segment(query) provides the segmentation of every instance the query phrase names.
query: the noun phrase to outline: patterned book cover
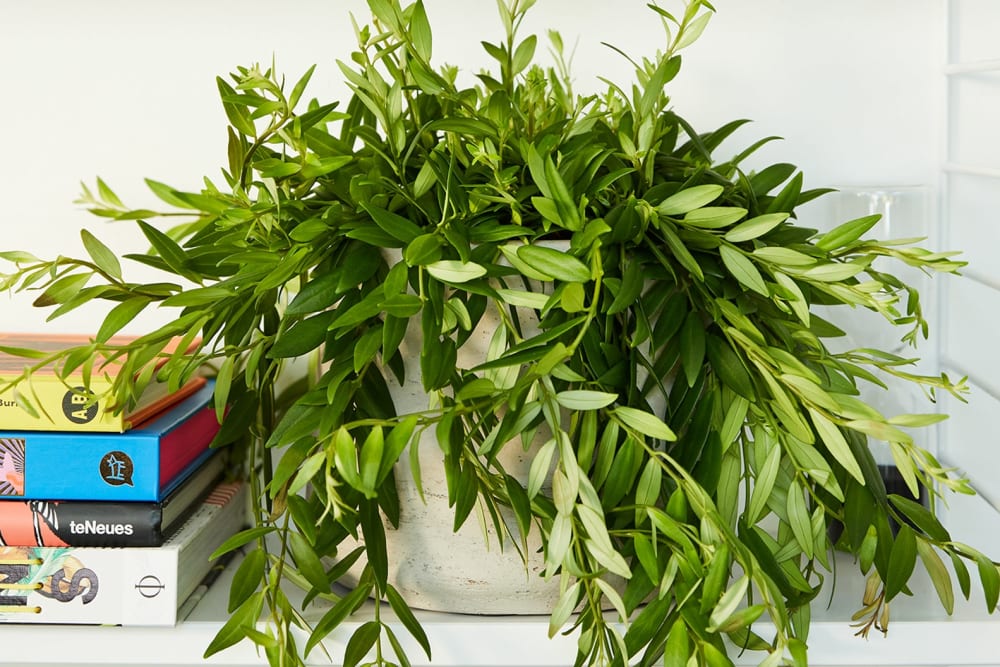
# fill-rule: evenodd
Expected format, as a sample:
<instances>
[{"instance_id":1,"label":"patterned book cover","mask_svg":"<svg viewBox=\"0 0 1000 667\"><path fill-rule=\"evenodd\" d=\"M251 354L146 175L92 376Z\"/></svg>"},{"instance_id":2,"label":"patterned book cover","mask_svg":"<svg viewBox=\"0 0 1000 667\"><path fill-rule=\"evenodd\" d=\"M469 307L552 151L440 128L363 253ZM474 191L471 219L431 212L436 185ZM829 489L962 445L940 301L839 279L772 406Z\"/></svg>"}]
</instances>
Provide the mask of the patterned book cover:
<instances>
[{"instance_id":1,"label":"patterned book cover","mask_svg":"<svg viewBox=\"0 0 1000 667\"><path fill-rule=\"evenodd\" d=\"M0 498L79 500L122 501L162 501L183 478L183 472L206 451L220 428L213 404L214 382L206 381L192 394L156 417L124 433L90 433L0 430Z\"/></svg>"},{"instance_id":2,"label":"patterned book cover","mask_svg":"<svg viewBox=\"0 0 1000 667\"><path fill-rule=\"evenodd\" d=\"M159 548L43 547L0 547L0 623L47 623L167 626L176 624L178 607L195 589L211 568L210 554L246 524L247 489L244 483L224 483L217 486L189 517L175 535Z\"/></svg>"},{"instance_id":3,"label":"patterned book cover","mask_svg":"<svg viewBox=\"0 0 1000 667\"><path fill-rule=\"evenodd\" d=\"M14 385L13 381L23 375L25 368L39 361L19 354L20 350L52 352L91 343L91 337L72 334L30 334L0 333L0 429L123 432L144 421L196 390L199 386L199 379L194 379L172 393L165 383L154 380L127 410L115 411L94 398L109 390L111 383L105 376L114 378L120 366L116 360L100 357L94 360L93 371L86 382L82 372L73 372L63 379L59 370L50 366L34 370L29 381ZM119 345L135 339L127 335L110 338L109 344ZM24 397L39 411L37 415L30 414L20 403ZM168 352L176 348L174 344L166 346Z\"/></svg>"}]
</instances>

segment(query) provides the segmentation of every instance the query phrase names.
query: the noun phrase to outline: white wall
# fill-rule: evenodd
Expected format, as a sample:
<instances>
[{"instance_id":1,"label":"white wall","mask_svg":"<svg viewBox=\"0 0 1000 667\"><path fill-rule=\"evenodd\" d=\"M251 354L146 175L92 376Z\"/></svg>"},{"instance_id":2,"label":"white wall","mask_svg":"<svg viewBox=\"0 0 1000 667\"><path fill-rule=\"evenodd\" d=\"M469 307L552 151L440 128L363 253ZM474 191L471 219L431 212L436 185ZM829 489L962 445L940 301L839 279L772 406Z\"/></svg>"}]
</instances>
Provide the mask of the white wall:
<instances>
[{"instance_id":1,"label":"white wall","mask_svg":"<svg viewBox=\"0 0 1000 667\"><path fill-rule=\"evenodd\" d=\"M243 64L272 61L293 81L311 63L319 63L312 90L320 96L342 91L334 61L347 56L354 41L347 11L365 15L363 0L292 0L279 4L257 0L37 0L0 3L0 61L5 64L0 84L0 120L6 151L0 162L2 249L29 249L47 257L80 252L78 228L85 225L122 252L142 246L130 224L108 225L73 206L80 183L101 175L132 206L157 203L143 190L143 176L184 188L197 188L203 175L217 176L225 158L225 119L216 100L215 77ZM936 185L943 120L940 66L942 58L941 0L715 0L719 12L701 41L688 50L683 71L673 85L675 107L702 131L739 116L756 120L731 150L769 134L786 137L761 152L761 159L796 162L805 169L807 185L917 183ZM637 57L654 52L661 32L645 1L537 0L532 29L559 28L567 44L576 44L575 64L581 91L595 86L598 72L620 80L631 73L623 59L598 43L611 42ZM436 29L436 57L473 70L486 62L477 41L499 35L494 0L425 0ZM0 297L6 326L31 330L44 316L25 305L30 299ZM58 329L86 329L97 325L93 312L52 323Z\"/></svg>"}]
</instances>

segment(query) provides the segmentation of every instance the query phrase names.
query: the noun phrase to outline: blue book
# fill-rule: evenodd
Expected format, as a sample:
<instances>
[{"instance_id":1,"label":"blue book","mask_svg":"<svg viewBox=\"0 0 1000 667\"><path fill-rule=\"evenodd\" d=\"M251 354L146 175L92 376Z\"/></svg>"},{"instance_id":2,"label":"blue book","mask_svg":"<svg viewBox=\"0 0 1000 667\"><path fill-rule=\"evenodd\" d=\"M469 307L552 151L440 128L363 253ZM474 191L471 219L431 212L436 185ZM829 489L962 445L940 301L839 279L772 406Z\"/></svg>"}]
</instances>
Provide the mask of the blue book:
<instances>
[{"instance_id":1,"label":"blue book","mask_svg":"<svg viewBox=\"0 0 1000 667\"><path fill-rule=\"evenodd\" d=\"M212 402L214 383L208 380L200 389L164 412L130 430L120 433L37 431L0 431L0 499L40 499L114 501L161 501L181 482L199 457L205 453L220 428Z\"/></svg>"}]
</instances>

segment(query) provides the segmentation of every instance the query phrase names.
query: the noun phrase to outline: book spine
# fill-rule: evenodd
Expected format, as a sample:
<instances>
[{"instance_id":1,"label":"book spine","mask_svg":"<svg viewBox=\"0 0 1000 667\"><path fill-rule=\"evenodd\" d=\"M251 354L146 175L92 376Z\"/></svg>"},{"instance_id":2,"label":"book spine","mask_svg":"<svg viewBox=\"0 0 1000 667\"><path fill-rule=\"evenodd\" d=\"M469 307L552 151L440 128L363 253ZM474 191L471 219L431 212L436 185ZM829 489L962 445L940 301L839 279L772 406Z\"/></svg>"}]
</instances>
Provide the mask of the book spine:
<instances>
[{"instance_id":1,"label":"book spine","mask_svg":"<svg viewBox=\"0 0 1000 667\"><path fill-rule=\"evenodd\" d=\"M151 547L163 544L161 528L162 512L159 505L154 503L119 503L76 501L0 500L0 545L16 547Z\"/></svg>"},{"instance_id":2,"label":"book spine","mask_svg":"<svg viewBox=\"0 0 1000 667\"><path fill-rule=\"evenodd\" d=\"M0 623L29 623L167 626L175 625L180 604L194 591L213 565L207 557L232 535L243 527L246 519L246 486L242 484L221 484L173 536L160 548L121 548L0 547Z\"/></svg>"},{"instance_id":3,"label":"book spine","mask_svg":"<svg viewBox=\"0 0 1000 667\"><path fill-rule=\"evenodd\" d=\"M177 427L163 435L160 445L159 485L161 489L169 488L172 482L196 459L205 451L221 427L213 407L205 407L187 419Z\"/></svg>"},{"instance_id":4,"label":"book spine","mask_svg":"<svg viewBox=\"0 0 1000 667\"><path fill-rule=\"evenodd\" d=\"M0 435L0 497L4 498L121 501L154 501L160 498L160 449L157 438L153 435L128 433L124 434L23 432L3 431Z\"/></svg>"},{"instance_id":5,"label":"book spine","mask_svg":"<svg viewBox=\"0 0 1000 667\"><path fill-rule=\"evenodd\" d=\"M30 385L25 384L19 390L28 400L38 414L31 414L19 404L18 395L13 388L0 392L0 424L4 429L17 430L64 430L80 432L122 432L126 427L124 415L103 409L103 405L97 402L90 403L83 387L68 386L60 379L53 376L37 375L31 379ZM90 386L91 391L102 394L110 385L94 377Z\"/></svg>"},{"instance_id":6,"label":"book spine","mask_svg":"<svg viewBox=\"0 0 1000 667\"><path fill-rule=\"evenodd\" d=\"M21 547L1 547L0 552L0 623L41 623L171 625L175 623L177 606L178 550Z\"/></svg>"}]
</instances>

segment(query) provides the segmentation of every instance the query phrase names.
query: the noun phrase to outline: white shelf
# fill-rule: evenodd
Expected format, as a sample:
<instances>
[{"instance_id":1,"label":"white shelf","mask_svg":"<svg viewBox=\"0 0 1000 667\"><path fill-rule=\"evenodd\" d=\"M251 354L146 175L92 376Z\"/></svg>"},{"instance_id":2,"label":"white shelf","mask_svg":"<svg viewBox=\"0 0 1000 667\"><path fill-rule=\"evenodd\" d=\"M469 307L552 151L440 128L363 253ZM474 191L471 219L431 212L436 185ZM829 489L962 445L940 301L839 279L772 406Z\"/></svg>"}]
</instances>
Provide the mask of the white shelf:
<instances>
[{"instance_id":1,"label":"white shelf","mask_svg":"<svg viewBox=\"0 0 1000 667\"><path fill-rule=\"evenodd\" d=\"M948 617L940 608L929 581L920 578L914 587L917 598L895 601L888 638L874 631L868 640L855 637L849 619L860 599L864 581L846 560L839 565L836 597L827 608L822 598L815 603L810 638L810 664L816 667L963 666L1000 667L1000 617L989 617L981 598L959 602L954 616ZM4 645L2 663L44 667L50 665L157 665L161 667L204 664L231 667L267 664L250 643L245 641L205 661L201 654L226 618L225 605L230 577L235 566L231 565L187 619L174 628L0 625L0 640ZM562 667L571 665L575 649L572 637L548 639L546 617L487 617L418 612L432 645L433 663L428 660L400 626L397 634L406 644L412 664L455 667ZM335 657L342 653L347 635L363 620L346 624L326 642L327 651ZM757 665L762 655L750 653L734 658L737 665ZM310 665L336 665L317 649L310 657ZM758 630L766 635L767 627Z\"/></svg>"}]
</instances>

